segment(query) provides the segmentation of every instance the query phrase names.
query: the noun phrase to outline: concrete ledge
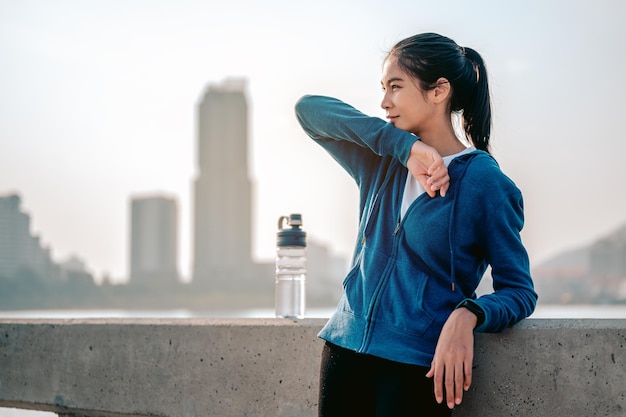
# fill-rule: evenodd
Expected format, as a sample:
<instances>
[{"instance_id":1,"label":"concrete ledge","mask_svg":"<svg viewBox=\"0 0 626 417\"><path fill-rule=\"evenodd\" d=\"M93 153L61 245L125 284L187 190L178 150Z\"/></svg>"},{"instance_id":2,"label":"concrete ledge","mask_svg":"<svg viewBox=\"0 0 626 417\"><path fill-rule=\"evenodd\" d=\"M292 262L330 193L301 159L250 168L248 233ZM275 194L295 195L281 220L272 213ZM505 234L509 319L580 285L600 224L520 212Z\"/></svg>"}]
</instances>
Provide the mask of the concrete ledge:
<instances>
[{"instance_id":1,"label":"concrete ledge","mask_svg":"<svg viewBox=\"0 0 626 417\"><path fill-rule=\"evenodd\" d=\"M0 406L52 411L61 415L98 417L149 416L187 417L196 416L251 416L294 417L316 416L319 360L322 344L315 336L326 320L310 319L298 321L270 319L90 319L86 320L0 320ZM551 320L529 319L500 335L476 334L475 383L454 416L544 416L557 417L626 416L626 320Z\"/></svg>"}]
</instances>

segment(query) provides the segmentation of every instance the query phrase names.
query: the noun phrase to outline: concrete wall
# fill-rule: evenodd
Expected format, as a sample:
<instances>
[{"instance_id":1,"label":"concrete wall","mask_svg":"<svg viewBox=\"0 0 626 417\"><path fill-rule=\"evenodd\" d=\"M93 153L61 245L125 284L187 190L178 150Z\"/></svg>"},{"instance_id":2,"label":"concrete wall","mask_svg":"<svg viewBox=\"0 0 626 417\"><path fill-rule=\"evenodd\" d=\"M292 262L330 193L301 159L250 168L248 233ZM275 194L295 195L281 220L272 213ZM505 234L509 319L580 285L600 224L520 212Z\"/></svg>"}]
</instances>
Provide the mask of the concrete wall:
<instances>
[{"instance_id":1,"label":"concrete wall","mask_svg":"<svg viewBox=\"0 0 626 417\"><path fill-rule=\"evenodd\" d=\"M316 415L319 359L322 343L315 336L325 321L316 319L298 321L266 319L235 320L197 319L92 319L88 320L0 320L0 407L16 407L52 411L61 415L100 417L147 416L248 416L295 417ZM553 417L626 416L626 320L546 320L530 319L500 335L478 334L476 340L475 383L454 416L516 416Z\"/></svg>"}]
</instances>

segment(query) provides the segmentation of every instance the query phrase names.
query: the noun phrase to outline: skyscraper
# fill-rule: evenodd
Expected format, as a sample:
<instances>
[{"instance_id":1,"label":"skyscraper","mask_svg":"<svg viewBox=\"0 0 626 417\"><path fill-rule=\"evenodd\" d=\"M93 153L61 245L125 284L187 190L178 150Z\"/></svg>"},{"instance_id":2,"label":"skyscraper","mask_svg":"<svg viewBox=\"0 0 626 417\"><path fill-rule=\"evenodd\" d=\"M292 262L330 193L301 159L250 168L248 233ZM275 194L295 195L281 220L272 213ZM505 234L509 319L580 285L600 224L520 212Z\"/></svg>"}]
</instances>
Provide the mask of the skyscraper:
<instances>
[{"instance_id":1,"label":"skyscraper","mask_svg":"<svg viewBox=\"0 0 626 417\"><path fill-rule=\"evenodd\" d=\"M178 283L178 214L177 203L175 199L163 196L146 196L131 198L131 209L130 284L136 284L154 286L159 285Z\"/></svg>"},{"instance_id":2,"label":"skyscraper","mask_svg":"<svg viewBox=\"0 0 626 417\"><path fill-rule=\"evenodd\" d=\"M193 255L192 270L193 284L220 294L246 294L256 297L272 296L274 289L274 262L254 262L252 256L252 185L249 177L248 142L248 110L245 81L231 79L219 84L210 85L203 94L197 108L197 154L198 172L194 186ZM307 262L309 270L307 286L312 296L323 302L337 298L341 288L338 284L347 264L343 258L333 256L326 247L316 244L309 238L309 252Z\"/></svg>"},{"instance_id":3,"label":"skyscraper","mask_svg":"<svg viewBox=\"0 0 626 417\"><path fill-rule=\"evenodd\" d=\"M251 257L252 223L251 185L248 166L248 108L244 80L230 79L218 84L211 84L203 95L197 109L197 139L198 173L195 183L194 198L194 214L193 283L217 289L231 289L241 285L243 279L253 274Z\"/></svg>"}]
</instances>

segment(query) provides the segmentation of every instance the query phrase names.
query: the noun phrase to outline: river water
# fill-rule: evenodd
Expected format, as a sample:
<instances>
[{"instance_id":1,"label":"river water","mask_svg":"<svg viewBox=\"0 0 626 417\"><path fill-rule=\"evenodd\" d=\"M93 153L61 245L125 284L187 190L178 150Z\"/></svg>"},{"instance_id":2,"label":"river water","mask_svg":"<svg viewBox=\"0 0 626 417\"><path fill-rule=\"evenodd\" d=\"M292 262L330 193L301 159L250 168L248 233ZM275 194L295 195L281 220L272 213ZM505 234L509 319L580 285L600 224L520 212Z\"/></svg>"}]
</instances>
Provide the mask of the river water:
<instances>
[{"instance_id":1,"label":"river water","mask_svg":"<svg viewBox=\"0 0 626 417\"><path fill-rule=\"evenodd\" d=\"M200 317L223 318L269 318L274 317L274 311L270 309L242 310L234 312L218 311L194 311L183 309L175 310L136 311L122 310L35 310L13 311L0 311L0 319L23 318L51 318L55 319L72 318L189 318ZM571 306L551 305L543 306L539 305L531 318L563 318L586 319L626 319L626 305L605 306L591 305L579 305ZM56 413L43 412L5 408L0 408L0 417L57 417ZM333 309L312 309L307 311L307 317L314 318L328 318L332 313Z\"/></svg>"},{"instance_id":2,"label":"river water","mask_svg":"<svg viewBox=\"0 0 626 417\"><path fill-rule=\"evenodd\" d=\"M269 309L255 309L232 311L224 311L212 310L200 311L183 309L161 310L116 310L112 309L106 310L22 310L0 311L0 319L23 318L33 319L38 318L60 319L69 318L274 318L274 310ZM617 318L626 319L626 305L539 305L530 318L581 318L600 319ZM332 307L324 309L308 309L305 315L309 318L329 318L333 311Z\"/></svg>"}]
</instances>

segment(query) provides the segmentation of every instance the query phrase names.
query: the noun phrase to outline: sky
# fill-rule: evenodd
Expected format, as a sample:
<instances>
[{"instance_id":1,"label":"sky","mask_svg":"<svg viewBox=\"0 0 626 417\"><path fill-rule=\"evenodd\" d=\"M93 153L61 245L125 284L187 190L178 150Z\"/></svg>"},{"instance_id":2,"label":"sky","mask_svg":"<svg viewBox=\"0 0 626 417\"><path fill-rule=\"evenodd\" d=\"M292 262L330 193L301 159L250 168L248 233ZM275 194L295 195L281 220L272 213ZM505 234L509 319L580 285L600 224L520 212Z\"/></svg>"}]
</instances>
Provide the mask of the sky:
<instances>
[{"instance_id":1,"label":"sky","mask_svg":"<svg viewBox=\"0 0 626 417\"><path fill-rule=\"evenodd\" d=\"M524 194L526 222L522 235L534 266L561 252L591 243L626 223L626 144L622 128L626 106L626 47L626 3L619 0L501 2L493 0L460 1L372 0L265 1L55 0L0 0L0 195L20 193L23 208L31 217L31 227L59 262L78 255L97 278L106 275L121 282L128 274L130 197L156 193L176 198L179 204L180 271L187 278L190 272L192 201L193 182L196 176L196 106L208 85L229 78L246 78L250 112L249 175L253 185L253 256L260 261L273 259L277 217L300 211L308 237L349 258L356 236L358 208L355 184L323 150L306 137L294 118L293 105L303 94L323 94L338 97L370 115L382 117L380 80L382 61L390 47L403 38L422 32L438 32L480 52L487 63L494 112L493 155Z\"/></svg>"}]
</instances>

